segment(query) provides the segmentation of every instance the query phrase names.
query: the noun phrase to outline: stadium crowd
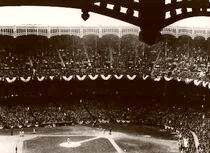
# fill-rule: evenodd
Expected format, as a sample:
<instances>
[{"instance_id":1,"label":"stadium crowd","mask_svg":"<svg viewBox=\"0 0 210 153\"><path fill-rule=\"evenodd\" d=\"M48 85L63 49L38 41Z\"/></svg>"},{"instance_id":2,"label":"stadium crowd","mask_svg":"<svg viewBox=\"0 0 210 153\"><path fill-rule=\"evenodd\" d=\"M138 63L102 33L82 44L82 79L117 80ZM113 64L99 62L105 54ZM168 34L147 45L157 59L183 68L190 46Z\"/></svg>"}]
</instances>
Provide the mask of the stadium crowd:
<instances>
[{"instance_id":1,"label":"stadium crowd","mask_svg":"<svg viewBox=\"0 0 210 153\"><path fill-rule=\"evenodd\" d=\"M209 73L208 45L204 40L200 39L196 40L192 40L189 38L184 37L179 39L167 37L161 42L152 46L148 46L138 41L137 37L128 35L119 40L113 36L108 36L97 41L91 37L82 39L70 40L64 37L60 36L57 41L47 42L44 46L36 43L33 39L29 42L29 46L23 49L17 45L11 48L7 48L4 46L0 46L0 62L1 70L0 75L1 77L32 76L58 76L56 77L62 76L90 74L94 75L97 74L137 74L141 75L146 74L152 77L167 75L174 77L191 78L204 80L208 81L209 79L208 73ZM66 40L62 44L62 39ZM35 45L37 48L33 49ZM35 43L34 45L30 43Z\"/></svg>"},{"instance_id":2,"label":"stadium crowd","mask_svg":"<svg viewBox=\"0 0 210 153\"><path fill-rule=\"evenodd\" d=\"M200 153L204 153L209 152L209 138L207 137L208 133L206 122L203 117L203 112L192 108L185 108L181 106L165 106L165 107L160 104L154 104L150 105L142 104L141 105L135 104L125 104L113 102L106 103L102 101L98 102L95 100L90 101L80 100L77 102L69 103L68 105L60 103L61 104L54 104L50 103L43 105L32 104L28 105L0 105L0 128L16 128L29 127L48 126L73 125L78 124L99 127L103 124L110 124L114 123L123 124L133 124L144 125L157 126L176 133L177 136L180 143L180 152L190 152L188 153L196 152L196 149L198 149ZM192 132L196 134L196 139L192 134Z\"/></svg>"},{"instance_id":3,"label":"stadium crowd","mask_svg":"<svg viewBox=\"0 0 210 153\"><path fill-rule=\"evenodd\" d=\"M207 42L201 39L194 40L184 37L179 39L167 37L164 41L152 46L148 46L139 42L137 38L133 36L127 36L121 40L112 36L108 36L100 40L91 38L77 39L72 37L63 42L60 36L57 41L50 42L39 46L35 44L31 44L33 41L26 45L23 52L21 52L20 42L17 46L11 48L0 46L0 77L25 77L29 76L34 77L48 77L53 76L58 77L62 76L90 74L123 74L148 75L152 78L166 75L170 77L190 78L200 80L209 81L209 54ZM53 105L55 104L37 105L13 105L6 105L4 104L0 106L0 128L26 127L52 125L54 126L71 124L82 124L96 126L107 123L117 123L136 124L151 125L165 127L178 135L180 140L180 151L192 153L197 151L205 153L209 152L209 141L207 137L208 129L204 119L205 115L202 109L187 108L174 105L164 107L158 104L146 105L119 104L114 101L108 103L97 99L95 100L80 99L73 103ZM192 132L197 136L198 140L193 136Z\"/></svg>"}]
</instances>

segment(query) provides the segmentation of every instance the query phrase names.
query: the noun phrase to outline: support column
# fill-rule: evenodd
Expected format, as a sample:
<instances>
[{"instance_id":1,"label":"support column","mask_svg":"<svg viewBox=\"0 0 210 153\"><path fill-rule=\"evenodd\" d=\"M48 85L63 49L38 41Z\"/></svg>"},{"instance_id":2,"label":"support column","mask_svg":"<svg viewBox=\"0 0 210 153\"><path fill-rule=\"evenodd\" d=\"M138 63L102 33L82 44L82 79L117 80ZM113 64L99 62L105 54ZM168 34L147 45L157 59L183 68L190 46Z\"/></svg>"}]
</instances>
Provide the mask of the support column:
<instances>
[{"instance_id":1,"label":"support column","mask_svg":"<svg viewBox=\"0 0 210 153\"><path fill-rule=\"evenodd\" d=\"M122 27L120 27L119 30L119 37L118 50L118 55L121 55L121 45L122 31Z\"/></svg>"},{"instance_id":2,"label":"support column","mask_svg":"<svg viewBox=\"0 0 210 153\"><path fill-rule=\"evenodd\" d=\"M80 38L83 38L84 34L83 33L83 29L84 29L81 25L80 30Z\"/></svg>"},{"instance_id":3,"label":"support column","mask_svg":"<svg viewBox=\"0 0 210 153\"><path fill-rule=\"evenodd\" d=\"M99 29L99 38L103 37L102 36L102 28L100 24Z\"/></svg>"},{"instance_id":4,"label":"support column","mask_svg":"<svg viewBox=\"0 0 210 153\"><path fill-rule=\"evenodd\" d=\"M51 36L51 29L49 25L47 28L47 37L50 38Z\"/></svg>"},{"instance_id":5,"label":"support column","mask_svg":"<svg viewBox=\"0 0 210 153\"><path fill-rule=\"evenodd\" d=\"M140 25L141 31L139 35L140 40L141 40L148 44L153 44L160 40L161 36L161 34L160 32L163 26L163 25L165 18L165 1L163 0L152 0L154 1L146 0L141 0L140 6L141 4L140 11Z\"/></svg>"},{"instance_id":6,"label":"support column","mask_svg":"<svg viewBox=\"0 0 210 153\"><path fill-rule=\"evenodd\" d=\"M195 37L195 29L193 25L192 30L192 39L196 38Z\"/></svg>"},{"instance_id":7,"label":"support column","mask_svg":"<svg viewBox=\"0 0 210 153\"><path fill-rule=\"evenodd\" d=\"M17 36L17 30L15 24L13 27L13 37L16 38Z\"/></svg>"}]
</instances>

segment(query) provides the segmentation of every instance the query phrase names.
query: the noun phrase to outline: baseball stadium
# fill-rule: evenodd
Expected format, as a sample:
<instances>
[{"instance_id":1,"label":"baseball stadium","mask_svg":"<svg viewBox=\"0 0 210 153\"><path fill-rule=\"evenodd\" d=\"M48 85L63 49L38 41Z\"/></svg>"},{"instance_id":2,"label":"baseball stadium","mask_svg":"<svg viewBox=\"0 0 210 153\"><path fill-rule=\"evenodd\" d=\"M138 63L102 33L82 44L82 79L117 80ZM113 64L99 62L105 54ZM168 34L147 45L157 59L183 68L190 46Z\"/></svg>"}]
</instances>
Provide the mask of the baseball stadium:
<instances>
[{"instance_id":1,"label":"baseball stadium","mask_svg":"<svg viewBox=\"0 0 210 153\"><path fill-rule=\"evenodd\" d=\"M31 24L21 25L0 25L0 153L206 153L210 152L210 61L209 57L210 51L210 27L194 27L169 25L174 22L191 16L202 15L209 16L209 6L202 0L202 5L194 6L195 0L183 1L171 0L164 3L165 13L169 13L170 17L162 19L160 10L162 11L162 0L158 0L153 4L150 0L151 6L144 0L140 1L132 0L128 2L109 0L89 0L80 6L83 0L68 2L54 0L48 4L52 6L80 8L83 13L81 17L85 20L89 18L89 11L112 17L136 25L142 17L140 28L135 26L51 26ZM33 0L29 2L15 0L6 2L0 2L0 6L38 5L45 6L46 3ZM154 9L154 21L150 21L152 17L147 12L154 4L159 9ZM136 16L135 11L139 7L143 10L143 16ZM173 11L174 7L180 7L181 13ZM110 8L105 6L109 3L114 5L110 12ZM128 7L125 13L119 7ZM192 14L188 14L188 7L192 8ZM138 3L144 3L144 7L140 7Z\"/></svg>"}]
</instances>

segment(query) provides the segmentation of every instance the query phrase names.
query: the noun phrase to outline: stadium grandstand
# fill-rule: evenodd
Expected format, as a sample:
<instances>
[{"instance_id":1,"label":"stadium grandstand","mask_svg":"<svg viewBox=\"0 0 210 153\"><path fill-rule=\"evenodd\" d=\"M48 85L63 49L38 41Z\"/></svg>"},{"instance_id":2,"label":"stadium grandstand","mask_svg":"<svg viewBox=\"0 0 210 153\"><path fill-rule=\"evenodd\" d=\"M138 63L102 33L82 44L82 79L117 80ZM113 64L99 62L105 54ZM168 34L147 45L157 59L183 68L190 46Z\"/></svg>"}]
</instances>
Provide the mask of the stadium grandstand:
<instances>
[{"instance_id":1,"label":"stadium grandstand","mask_svg":"<svg viewBox=\"0 0 210 153\"><path fill-rule=\"evenodd\" d=\"M162 30L163 38L159 43L149 46L139 41L138 36L139 30L134 27L55 27L30 26L0 27L0 129L0 144L6 139L10 140L13 145L6 148L0 146L1 151L5 153L21 151L25 153L46 152L60 152L58 145L62 141L67 143L67 149L62 150L66 152L132 152L162 152L209 153L210 103L210 52L209 39L210 29L203 28L169 27ZM73 144L78 141L82 142L73 148L68 148L68 144ZM58 140L55 134L64 136ZM16 138L19 131L24 133L20 133L20 138ZM111 145L106 140L110 141Z\"/></svg>"}]
</instances>

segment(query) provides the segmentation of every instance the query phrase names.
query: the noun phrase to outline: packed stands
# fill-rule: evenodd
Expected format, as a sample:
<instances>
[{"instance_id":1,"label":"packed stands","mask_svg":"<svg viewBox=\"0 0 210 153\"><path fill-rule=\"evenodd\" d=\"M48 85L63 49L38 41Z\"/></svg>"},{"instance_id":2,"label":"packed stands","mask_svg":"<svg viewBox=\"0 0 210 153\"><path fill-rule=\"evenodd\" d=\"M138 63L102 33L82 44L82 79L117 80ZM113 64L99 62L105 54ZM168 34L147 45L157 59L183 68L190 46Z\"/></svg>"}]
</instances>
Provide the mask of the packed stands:
<instances>
[{"instance_id":1,"label":"packed stands","mask_svg":"<svg viewBox=\"0 0 210 153\"><path fill-rule=\"evenodd\" d=\"M204 153L209 152L209 141L207 137L207 124L205 120L206 106L210 96L206 87L210 88L209 77L209 52L208 41L204 40L200 37L193 40L187 37L183 36L178 39L170 36L165 36L162 42L152 46L148 46L138 41L136 36L128 35L120 38L111 35L100 38L96 36L85 37L81 39L74 36L63 36L47 39L37 36L28 38L27 42L22 38L13 41L11 48L6 44L1 46L0 53L0 63L1 67L0 72L0 83L5 90L0 90L1 101L0 112L0 128L29 127L51 125L65 125L82 124L94 126L99 126L104 123L143 124L164 127L177 135L180 140L180 144L183 144L182 140L187 140L187 145L181 145L179 149L188 152L195 152L196 149ZM143 104L138 104L139 99L146 95L150 95L151 88L147 89L144 84L138 94L135 89L138 84L135 80L137 78L143 80L152 79L158 83L152 94L157 96L155 98L151 98ZM186 91L180 90L180 92L176 91L175 87L171 89L168 82L176 80L183 86L186 82L190 87ZM28 104L26 101L21 104L15 105L11 99L20 98L16 101L20 101L26 97L30 97L28 101L31 101L31 97L40 97L34 101L40 101L39 105ZM73 79L78 83L73 82L70 89L63 87L51 87L49 82L54 80L56 85L63 81L69 81ZM55 97L50 98L58 93L62 96L73 96L71 103L66 99L64 104L59 100L54 102ZM170 98L174 93L183 105L175 103L163 107L158 101L165 103L172 101ZM110 80L110 84L114 85L113 78L121 81L120 89L116 88L103 82L105 80ZM200 88L192 89L192 82L197 86L204 86L204 92L199 93ZM127 103L121 103L123 98L132 100ZM194 140L192 131L198 138L198 144ZM24 82L29 82L29 85L17 86ZM84 86L79 84L76 80L84 81ZM42 101L48 101L52 102L44 105L41 104ZM134 82L132 86L127 82L134 79ZM93 83L90 87L90 80L100 81ZM196 107L190 107L192 103L196 103ZM166 79L166 83L163 83L162 78ZM4 101L11 102L5 105ZM151 105L148 105L148 101L151 101ZM33 88L28 91L29 86ZM41 83L45 84L44 89ZM127 93L130 88L131 92ZM42 99L43 96L48 98ZM87 82L88 88L85 86Z\"/></svg>"},{"instance_id":2,"label":"packed stands","mask_svg":"<svg viewBox=\"0 0 210 153\"><path fill-rule=\"evenodd\" d=\"M165 40L153 46L148 46L139 42L136 36L127 35L120 39L113 36L105 36L99 39L97 36L93 37L80 39L74 36L69 36L70 38L63 37L52 38L48 41L44 39L46 45L41 45L33 39L42 39L38 37L38 38L29 39L25 48L20 52L21 44L19 41L24 41L25 39L17 40L17 44L16 47L8 48L2 48L0 51L1 57L0 61L1 67L1 77L15 77L22 76L26 77L43 76L49 77L50 76L55 76L59 77L71 75L88 75L113 74L124 75L129 74L142 76L147 74L151 77L163 76L187 78L199 79L208 81L209 65L207 42L201 38L198 38L194 40L184 36L178 39L165 36ZM34 45L38 47L34 50Z\"/></svg>"}]
</instances>

